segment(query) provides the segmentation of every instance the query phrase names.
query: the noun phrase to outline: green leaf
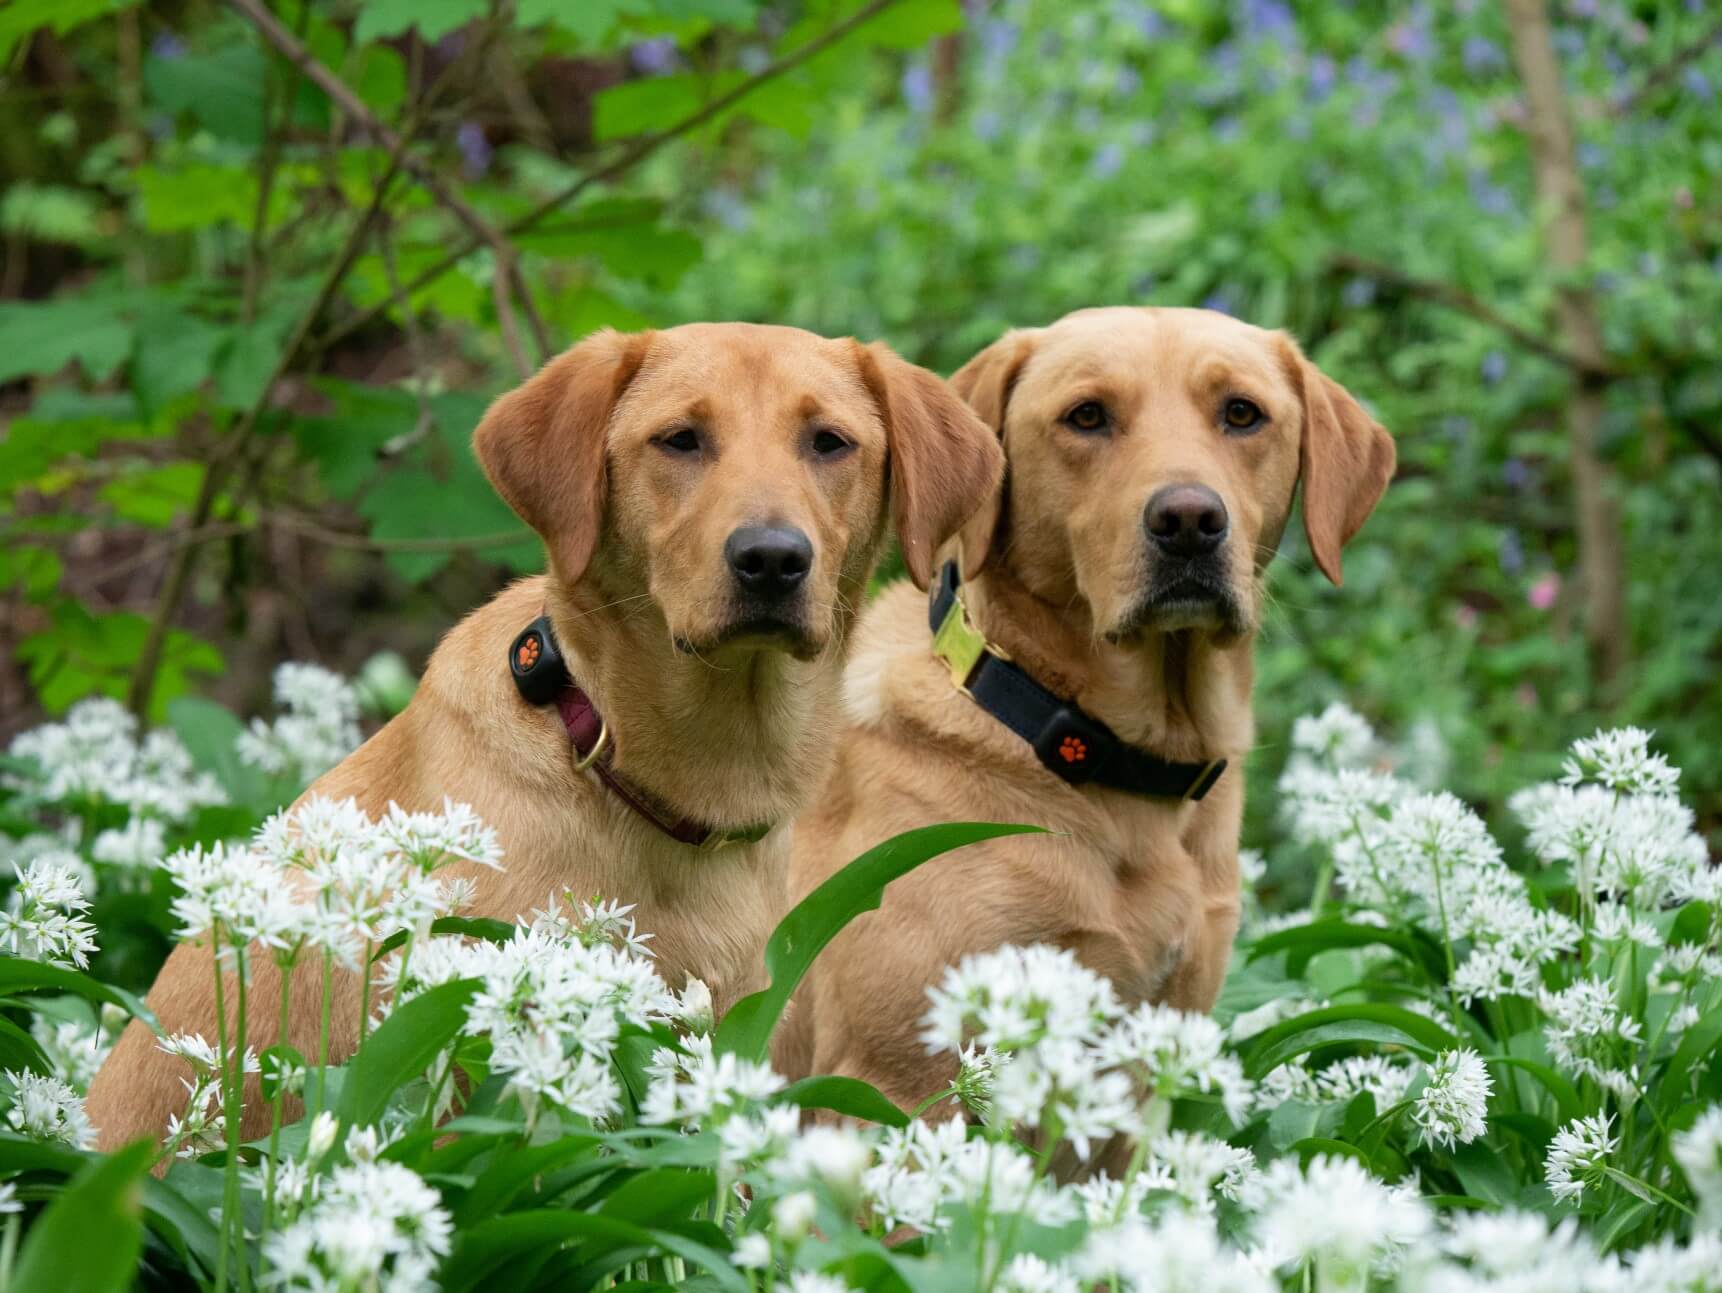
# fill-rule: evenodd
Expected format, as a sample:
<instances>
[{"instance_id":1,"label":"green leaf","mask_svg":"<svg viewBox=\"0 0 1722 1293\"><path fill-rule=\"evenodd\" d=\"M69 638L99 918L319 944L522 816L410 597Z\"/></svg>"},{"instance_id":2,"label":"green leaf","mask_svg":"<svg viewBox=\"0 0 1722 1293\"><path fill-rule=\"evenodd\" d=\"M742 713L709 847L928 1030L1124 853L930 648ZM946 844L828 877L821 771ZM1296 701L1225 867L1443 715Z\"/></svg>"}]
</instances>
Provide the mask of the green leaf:
<instances>
[{"instance_id":1,"label":"green leaf","mask_svg":"<svg viewBox=\"0 0 1722 1293\"><path fill-rule=\"evenodd\" d=\"M697 111L706 103L733 89L744 78L737 72L713 78L680 73L671 75L648 77L611 86L600 93L594 103L593 129L595 138L600 142L655 132L671 126Z\"/></svg>"},{"instance_id":2,"label":"green leaf","mask_svg":"<svg viewBox=\"0 0 1722 1293\"><path fill-rule=\"evenodd\" d=\"M1455 1172L1469 1195L1500 1206L1515 1204L1519 1191L1518 1183L1499 1153L1482 1140L1457 1147L1451 1158Z\"/></svg>"},{"instance_id":3,"label":"green leaf","mask_svg":"<svg viewBox=\"0 0 1722 1293\"><path fill-rule=\"evenodd\" d=\"M467 979L443 984L416 997L399 1007L367 1038L348 1065L336 1111L344 1128L374 1124L398 1087L422 1075L437 1055L449 1045L465 1022L467 1005L480 987L478 981Z\"/></svg>"},{"instance_id":4,"label":"green leaf","mask_svg":"<svg viewBox=\"0 0 1722 1293\"><path fill-rule=\"evenodd\" d=\"M144 227L153 232L178 232L207 228L224 222L246 228L253 222L258 198L258 181L254 168L198 162L170 168L144 164L134 172Z\"/></svg>"},{"instance_id":5,"label":"green leaf","mask_svg":"<svg viewBox=\"0 0 1722 1293\"><path fill-rule=\"evenodd\" d=\"M69 296L42 302L0 302L0 384L30 375L52 375L75 360L93 381L105 381L126 358L132 347L133 326L119 314L116 301L96 297Z\"/></svg>"},{"instance_id":6,"label":"green leaf","mask_svg":"<svg viewBox=\"0 0 1722 1293\"><path fill-rule=\"evenodd\" d=\"M879 908L886 885L936 856L971 843L1008 836L1041 832L1041 827L983 823L951 823L913 829L885 841L848 863L799 903L777 927L766 944L765 962L771 985L735 1003L720 1024L714 1040L717 1051L736 1053L756 1060L765 1058L771 1034L789 999L818 954L841 929L861 913Z\"/></svg>"},{"instance_id":7,"label":"green leaf","mask_svg":"<svg viewBox=\"0 0 1722 1293\"><path fill-rule=\"evenodd\" d=\"M248 34L218 48L202 53L151 54L145 61L144 80L150 107L173 116L187 115L216 138L255 148L261 144L264 132L264 89L268 81L262 45Z\"/></svg>"},{"instance_id":8,"label":"green leaf","mask_svg":"<svg viewBox=\"0 0 1722 1293\"><path fill-rule=\"evenodd\" d=\"M216 702L197 696L181 696L167 704L167 719L199 769L213 774L234 803L250 808L258 815L264 815L278 807L281 795L274 787L273 779L260 769L245 763L239 758L235 744L245 725L230 711Z\"/></svg>"},{"instance_id":9,"label":"green leaf","mask_svg":"<svg viewBox=\"0 0 1722 1293\"><path fill-rule=\"evenodd\" d=\"M134 467L104 484L98 492L99 497L110 506L119 519L152 528L166 528L180 515L190 510L199 494L206 468L202 462L174 462L150 466Z\"/></svg>"},{"instance_id":10,"label":"green leaf","mask_svg":"<svg viewBox=\"0 0 1722 1293\"><path fill-rule=\"evenodd\" d=\"M366 43L386 37L399 36L415 26L422 40L433 43L468 23L485 16L489 8L488 0L364 0L353 34L355 42Z\"/></svg>"},{"instance_id":11,"label":"green leaf","mask_svg":"<svg viewBox=\"0 0 1722 1293\"><path fill-rule=\"evenodd\" d=\"M101 206L93 194L85 190L63 186L22 181L15 183L0 201L0 232L35 241L88 247L98 244L106 235L102 227Z\"/></svg>"},{"instance_id":12,"label":"green leaf","mask_svg":"<svg viewBox=\"0 0 1722 1293\"><path fill-rule=\"evenodd\" d=\"M1330 1046L1365 1042L1398 1045L1426 1058L1437 1052L1454 1048L1459 1044L1448 1031L1432 1021L1405 1008L1382 1003L1361 1003L1335 1006L1312 1011L1268 1029L1252 1042L1245 1067L1250 1077L1257 1080L1292 1058Z\"/></svg>"},{"instance_id":13,"label":"green leaf","mask_svg":"<svg viewBox=\"0 0 1722 1293\"><path fill-rule=\"evenodd\" d=\"M597 1210L603 1215L641 1225L659 1225L687 1219L698 1206L712 1199L717 1191L717 1181L710 1171L691 1171L679 1168L659 1168L645 1171L631 1177L609 1193Z\"/></svg>"},{"instance_id":14,"label":"green leaf","mask_svg":"<svg viewBox=\"0 0 1722 1293\"><path fill-rule=\"evenodd\" d=\"M230 338L229 329L178 310L154 310L143 315L138 322L136 344L132 362L131 383L142 413L146 418L177 397L197 390L212 372L216 354Z\"/></svg>"},{"instance_id":15,"label":"green leaf","mask_svg":"<svg viewBox=\"0 0 1722 1293\"><path fill-rule=\"evenodd\" d=\"M505 943L511 941L520 929L514 923L491 918L450 916L434 919L430 933L440 935L460 935L477 938L494 943ZM377 945L371 960L378 961L405 944L408 931L400 931Z\"/></svg>"},{"instance_id":16,"label":"green leaf","mask_svg":"<svg viewBox=\"0 0 1722 1293\"><path fill-rule=\"evenodd\" d=\"M53 1068L40 1046L31 1035L4 1017L0 1017L0 1069L19 1071L27 1070L42 1075L52 1075Z\"/></svg>"},{"instance_id":17,"label":"green leaf","mask_svg":"<svg viewBox=\"0 0 1722 1293\"><path fill-rule=\"evenodd\" d=\"M1665 1115L1673 1112L1677 1107L1691 1098L1688 1077L1694 1067L1709 1056L1722 1042L1722 1005L1711 1009L1686 1031L1663 1073L1658 1089L1657 1099Z\"/></svg>"},{"instance_id":18,"label":"green leaf","mask_svg":"<svg viewBox=\"0 0 1722 1293\"><path fill-rule=\"evenodd\" d=\"M623 1246L639 1246L648 1251L664 1251L704 1270L716 1287L735 1293L745 1293L749 1285L722 1252L664 1229L652 1229L603 1215L559 1210L536 1210L493 1217L461 1232L439 1275L444 1293L460 1293L489 1284L487 1278L507 1262L575 1240L610 1249Z\"/></svg>"},{"instance_id":19,"label":"green leaf","mask_svg":"<svg viewBox=\"0 0 1722 1293\"><path fill-rule=\"evenodd\" d=\"M457 1230L464 1230L492 1215L504 1212L527 1183L572 1161L589 1155L600 1142L597 1137L577 1135L564 1137L542 1145L510 1148L497 1154L453 1210Z\"/></svg>"},{"instance_id":20,"label":"green leaf","mask_svg":"<svg viewBox=\"0 0 1722 1293\"><path fill-rule=\"evenodd\" d=\"M142 1182L155 1158L155 1145L141 1140L107 1157L92 1159L51 1203L32 1226L13 1275L13 1286L22 1290L53 1290L57 1293L119 1293L132 1287L143 1237L141 1206Z\"/></svg>"},{"instance_id":21,"label":"green leaf","mask_svg":"<svg viewBox=\"0 0 1722 1293\"><path fill-rule=\"evenodd\" d=\"M38 29L49 29L60 36L91 20L116 13L132 6L136 0L11 0L10 4L0 9L0 64L6 63L19 43Z\"/></svg>"},{"instance_id":22,"label":"green leaf","mask_svg":"<svg viewBox=\"0 0 1722 1293\"><path fill-rule=\"evenodd\" d=\"M160 1035L161 1029L158 1021L142 1000L130 992L99 981L79 971L14 957L0 957L0 996L39 991L69 992L96 1002L117 1005ZM29 1007L30 1000L26 997L19 1004Z\"/></svg>"},{"instance_id":23,"label":"green leaf","mask_svg":"<svg viewBox=\"0 0 1722 1293\"><path fill-rule=\"evenodd\" d=\"M1278 952L1286 952L1286 971L1292 978L1300 978L1312 957L1327 950L1377 945L1392 947L1423 970L1432 982L1445 982L1445 963L1439 948L1430 940L1400 930L1351 923L1341 918L1329 918L1277 931L1257 939L1249 945L1248 958L1251 962Z\"/></svg>"},{"instance_id":24,"label":"green leaf","mask_svg":"<svg viewBox=\"0 0 1722 1293\"><path fill-rule=\"evenodd\" d=\"M1485 1064L1503 1065L1525 1072L1543 1086L1556 1101L1562 1122L1572 1121L1585 1116L1587 1109L1581 1100L1573 1083L1561 1073L1540 1062L1515 1056L1485 1056Z\"/></svg>"},{"instance_id":25,"label":"green leaf","mask_svg":"<svg viewBox=\"0 0 1722 1293\"><path fill-rule=\"evenodd\" d=\"M846 1076L826 1075L806 1078L792 1084L779 1093L775 1100L805 1109L826 1109L850 1117L892 1127L907 1126L910 1120L906 1114L871 1084Z\"/></svg>"}]
</instances>

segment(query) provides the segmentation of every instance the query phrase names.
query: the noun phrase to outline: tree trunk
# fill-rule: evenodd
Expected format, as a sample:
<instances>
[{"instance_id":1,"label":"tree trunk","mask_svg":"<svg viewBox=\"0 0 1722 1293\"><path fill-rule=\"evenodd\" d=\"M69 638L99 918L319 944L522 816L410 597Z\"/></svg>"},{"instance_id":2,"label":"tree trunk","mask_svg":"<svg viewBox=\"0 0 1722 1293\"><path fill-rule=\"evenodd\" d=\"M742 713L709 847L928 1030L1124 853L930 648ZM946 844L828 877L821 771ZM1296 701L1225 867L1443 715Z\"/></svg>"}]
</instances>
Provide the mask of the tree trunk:
<instances>
[{"instance_id":1,"label":"tree trunk","mask_svg":"<svg viewBox=\"0 0 1722 1293\"><path fill-rule=\"evenodd\" d=\"M1605 688L1619 677L1627 661L1629 643L1624 597L1622 546L1612 473L1597 453L1604 415L1607 365L1594 295L1584 275L1587 247L1584 198L1558 66L1552 44L1546 0L1506 0L1514 59L1524 87L1535 185L1550 265L1558 277L1557 318L1567 351L1582 365L1566 411L1587 641L1596 678Z\"/></svg>"}]
</instances>

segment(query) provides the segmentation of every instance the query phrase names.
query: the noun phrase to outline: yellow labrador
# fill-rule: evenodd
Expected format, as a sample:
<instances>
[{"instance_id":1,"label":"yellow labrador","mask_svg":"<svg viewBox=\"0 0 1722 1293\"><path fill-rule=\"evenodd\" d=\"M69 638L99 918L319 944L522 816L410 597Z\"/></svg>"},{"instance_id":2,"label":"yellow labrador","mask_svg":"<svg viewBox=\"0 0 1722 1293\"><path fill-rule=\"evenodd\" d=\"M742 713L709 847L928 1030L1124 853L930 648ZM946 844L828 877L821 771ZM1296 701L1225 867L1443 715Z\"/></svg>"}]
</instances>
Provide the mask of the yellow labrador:
<instances>
[{"instance_id":1,"label":"yellow labrador","mask_svg":"<svg viewBox=\"0 0 1722 1293\"><path fill-rule=\"evenodd\" d=\"M406 710L307 792L356 800L366 811L439 809L445 796L469 804L501 834L506 871L476 873L479 914L514 919L564 888L634 901L667 980L706 979L719 1009L756 985L764 940L784 908L790 816L819 784L835 732L843 650L890 512L914 573L925 581L933 554L996 484L1003 462L992 433L940 379L882 348L776 327L725 323L633 335L602 333L574 347L490 408L473 446L500 495L545 539L550 573L517 583L457 626L432 655L420 690ZM182 1062L160 1053L147 1029L133 1022L93 1084L87 1108L105 1146L160 1134L182 1099ZM208 949L182 946L171 955L148 999L166 1029L214 1034L215 1007ZM299 971L289 1041L313 1055L321 1001L310 971ZM356 1016L339 1011L333 1053L344 1057L356 1043ZM259 955L254 1000L277 999L276 970ZM527 699L559 647L567 676ZM251 1100L246 1135L267 1124L267 1106ZM277 1040L263 1020L251 1037L259 1049Z\"/></svg>"},{"instance_id":2,"label":"yellow labrador","mask_svg":"<svg viewBox=\"0 0 1722 1293\"><path fill-rule=\"evenodd\" d=\"M1046 328L1012 332L974 358L952 382L1001 437L1008 464L1004 485L964 529L934 604L908 584L887 589L863 614L845 685L849 725L827 785L796 823L791 896L800 898L855 853L909 827L954 820L1028 822L1059 833L972 845L891 885L881 909L846 928L815 964L773 1046L786 1074L841 1073L870 1081L907 1109L942 1089L955 1071L950 1056L930 1060L916 1036L930 986L960 957L1008 943L1061 945L1113 980L1124 999L1208 1010L1224 975L1240 906L1237 853L1243 797L1242 759L1252 742L1252 648L1261 613L1264 577L1302 482L1305 531L1317 565L1337 585L1342 548L1368 517L1395 470L1394 443L1348 393L1306 361L1291 338L1203 310L1113 308L1079 311Z\"/></svg>"}]
</instances>

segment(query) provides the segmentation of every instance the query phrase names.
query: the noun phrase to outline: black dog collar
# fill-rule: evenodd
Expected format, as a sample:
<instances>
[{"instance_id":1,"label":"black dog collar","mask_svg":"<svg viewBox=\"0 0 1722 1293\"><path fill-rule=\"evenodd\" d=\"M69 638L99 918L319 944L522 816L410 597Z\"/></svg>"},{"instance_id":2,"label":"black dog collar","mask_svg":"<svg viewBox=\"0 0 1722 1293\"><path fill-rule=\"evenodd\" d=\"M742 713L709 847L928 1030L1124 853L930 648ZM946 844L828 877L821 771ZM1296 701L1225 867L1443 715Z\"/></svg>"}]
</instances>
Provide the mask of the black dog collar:
<instances>
[{"instance_id":1,"label":"black dog collar","mask_svg":"<svg viewBox=\"0 0 1722 1293\"><path fill-rule=\"evenodd\" d=\"M1222 758L1203 763L1172 762L1121 740L1111 729L1073 703L1056 696L990 644L969 621L960 594L956 563L947 561L931 591L929 618L935 654L950 666L954 684L982 708L1029 743L1042 764L1061 779L1075 785L1095 783L1139 795L1193 801L1200 801L1224 772L1227 761Z\"/></svg>"}]
</instances>

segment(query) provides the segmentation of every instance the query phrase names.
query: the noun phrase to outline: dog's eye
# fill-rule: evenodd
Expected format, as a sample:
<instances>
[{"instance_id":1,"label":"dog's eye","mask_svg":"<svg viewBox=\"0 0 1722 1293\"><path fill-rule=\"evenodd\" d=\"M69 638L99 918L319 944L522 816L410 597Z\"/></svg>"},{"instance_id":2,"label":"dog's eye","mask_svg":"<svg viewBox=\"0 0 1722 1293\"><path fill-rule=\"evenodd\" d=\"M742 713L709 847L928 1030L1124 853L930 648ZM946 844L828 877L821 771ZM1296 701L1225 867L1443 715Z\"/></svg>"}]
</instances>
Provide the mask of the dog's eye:
<instances>
[{"instance_id":1,"label":"dog's eye","mask_svg":"<svg viewBox=\"0 0 1722 1293\"><path fill-rule=\"evenodd\" d=\"M851 442L837 432L829 428L819 428L812 434L811 445L814 452L822 458L840 454L852 447Z\"/></svg>"},{"instance_id":2,"label":"dog's eye","mask_svg":"<svg viewBox=\"0 0 1722 1293\"><path fill-rule=\"evenodd\" d=\"M656 443L669 452L680 454L692 454L700 451L701 443L699 433L691 427L683 427L657 437Z\"/></svg>"},{"instance_id":3,"label":"dog's eye","mask_svg":"<svg viewBox=\"0 0 1722 1293\"><path fill-rule=\"evenodd\" d=\"M1266 416L1260 408L1250 400L1239 398L1231 398L1226 403L1223 410L1223 419L1227 428L1235 431L1252 430L1266 420Z\"/></svg>"},{"instance_id":4,"label":"dog's eye","mask_svg":"<svg viewBox=\"0 0 1722 1293\"><path fill-rule=\"evenodd\" d=\"M1093 400L1081 402L1064 415L1064 422L1073 429L1084 432L1096 432L1106 428L1109 421L1107 410L1103 404Z\"/></svg>"}]
</instances>

